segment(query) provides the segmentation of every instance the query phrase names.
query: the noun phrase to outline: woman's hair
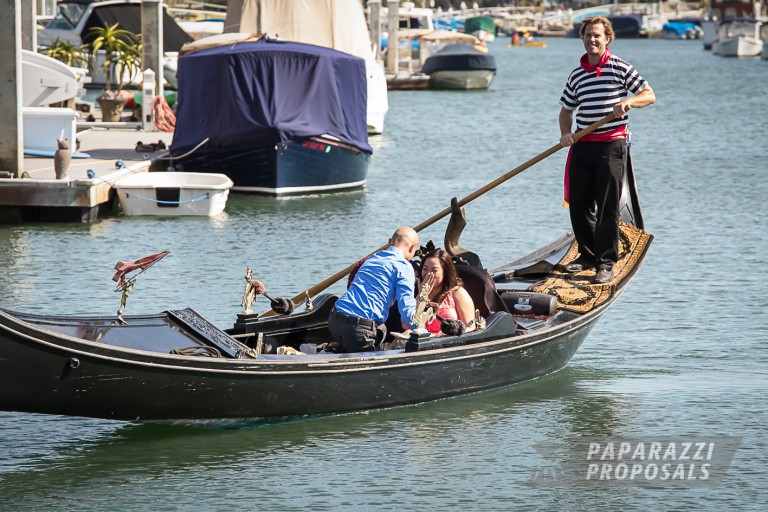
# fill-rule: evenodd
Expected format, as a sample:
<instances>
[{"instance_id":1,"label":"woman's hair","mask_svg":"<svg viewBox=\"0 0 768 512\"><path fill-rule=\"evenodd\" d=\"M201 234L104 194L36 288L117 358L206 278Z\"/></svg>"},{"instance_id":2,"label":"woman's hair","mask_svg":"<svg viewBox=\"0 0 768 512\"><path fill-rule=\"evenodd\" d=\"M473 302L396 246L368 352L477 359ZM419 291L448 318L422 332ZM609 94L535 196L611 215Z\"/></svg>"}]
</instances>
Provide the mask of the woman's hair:
<instances>
[{"instance_id":1,"label":"woman's hair","mask_svg":"<svg viewBox=\"0 0 768 512\"><path fill-rule=\"evenodd\" d=\"M608 43L611 43L614 39L614 33L611 22L603 16L595 16L586 18L581 21L582 25L579 31L580 36L583 40L587 25L602 24L604 27L604 32L608 40Z\"/></svg>"},{"instance_id":2,"label":"woman's hair","mask_svg":"<svg viewBox=\"0 0 768 512\"><path fill-rule=\"evenodd\" d=\"M440 286L440 290L433 301L439 304L441 304L448 292L459 286L463 286L463 282L458 276L457 272L450 256L444 249L436 248L425 255L421 262L419 270L421 275L425 262L429 258L434 257L439 260L443 273L443 280Z\"/></svg>"}]
</instances>

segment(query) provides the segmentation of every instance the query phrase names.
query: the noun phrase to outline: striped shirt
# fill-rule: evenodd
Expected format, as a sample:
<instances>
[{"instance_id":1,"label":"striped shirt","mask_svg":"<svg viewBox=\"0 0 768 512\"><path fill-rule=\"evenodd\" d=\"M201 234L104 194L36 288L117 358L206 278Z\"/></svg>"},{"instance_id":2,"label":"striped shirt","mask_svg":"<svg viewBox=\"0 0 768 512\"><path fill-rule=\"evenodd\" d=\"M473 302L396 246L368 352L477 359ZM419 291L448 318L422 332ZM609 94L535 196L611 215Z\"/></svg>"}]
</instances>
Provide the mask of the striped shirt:
<instances>
[{"instance_id":1,"label":"striped shirt","mask_svg":"<svg viewBox=\"0 0 768 512\"><path fill-rule=\"evenodd\" d=\"M611 55L601 70L600 76L595 72L587 72L581 67L576 68L569 76L560 100L560 106L572 111L578 109L576 116L577 131L583 129L611 113L614 105L628 96L628 91L636 95L644 89L647 83L632 65L615 55ZM605 124L593 133L601 133L617 129L628 124L628 115Z\"/></svg>"}]
</instances>

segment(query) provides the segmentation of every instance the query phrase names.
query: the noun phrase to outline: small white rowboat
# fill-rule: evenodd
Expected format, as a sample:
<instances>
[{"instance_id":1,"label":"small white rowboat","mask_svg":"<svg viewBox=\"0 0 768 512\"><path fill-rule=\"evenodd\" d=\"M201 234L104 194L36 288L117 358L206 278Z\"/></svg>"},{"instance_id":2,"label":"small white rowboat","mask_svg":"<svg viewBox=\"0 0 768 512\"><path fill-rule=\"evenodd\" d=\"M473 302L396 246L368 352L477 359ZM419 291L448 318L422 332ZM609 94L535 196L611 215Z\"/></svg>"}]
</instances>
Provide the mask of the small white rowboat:
<instances>
[{"instance_id":1,"label":"small white rowboat","mask_svg":"<svg viewBox=\"0 0 768 512\"><path fill-rule=\"evenodd\" d=\"M214 216L223 212L233 182L225 174L182 172L147 172L149 173L132 174L118 180L113 186L117 191L121 207L125 215L134 216L146 215L163 216Z\"/></svg>"}]
</instances>

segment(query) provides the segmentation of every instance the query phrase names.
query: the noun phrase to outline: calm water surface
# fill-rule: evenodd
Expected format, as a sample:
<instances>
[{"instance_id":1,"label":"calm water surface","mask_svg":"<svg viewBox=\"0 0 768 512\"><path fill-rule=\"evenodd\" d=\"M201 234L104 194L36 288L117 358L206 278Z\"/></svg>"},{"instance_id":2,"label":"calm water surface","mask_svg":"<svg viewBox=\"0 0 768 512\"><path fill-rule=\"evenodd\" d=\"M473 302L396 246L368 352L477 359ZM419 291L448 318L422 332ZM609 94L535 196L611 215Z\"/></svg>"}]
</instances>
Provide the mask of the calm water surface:
<instances>
[{"instance_id":1,"label":"calm water surface","mask_svg":"<svg viewBox=\"0 0 768 512\"><path fill-rule=\"evenodd\" d=\"M605 314L568 367L557 374L511 388L406 408L231 429L151 425L0 412L0 510L520 510L655 509L764 510L768 503L766 413L767 374L765 237L762 216L768 196L766 135L768 61L718 58L702 50L700 41L616 41L612 50L636 65L658 93L656 106L631 112L635 164L647 227L656 237L644 267L616 305ZM395 226L419 223L449 205L451 196L465 196L558 142L558 99L568 72L581 54L578 40L550 39L548 48L507 48L502 40L492 47L500 69L489 92L392 91L385 135L371 139L375 152L366 189L328 196L285 199L231 196L224 216L214 219L146 219L115 216L91 225L32 224L0 227L0 306L44 313L114 314L120 301L110 280L114 263L170 248L172 254L140 278L127 306L128 315L191 305L221 327L230 327L239 309L245 268L248 264L274 295L291 296L319 282L384 243ZM554 465L534 447L541 442L568 443L585 436L644 439L693 436L739 436L742 442L720 487L532 485L531 474ZM468 225L461 244L481 254L485 267L495 267L544 244L569 229L568 212L560 207L562 167L566 155L561 151L467 206ZM442 244L445 220L421 234Z\"/></svg>"}]
</instances>

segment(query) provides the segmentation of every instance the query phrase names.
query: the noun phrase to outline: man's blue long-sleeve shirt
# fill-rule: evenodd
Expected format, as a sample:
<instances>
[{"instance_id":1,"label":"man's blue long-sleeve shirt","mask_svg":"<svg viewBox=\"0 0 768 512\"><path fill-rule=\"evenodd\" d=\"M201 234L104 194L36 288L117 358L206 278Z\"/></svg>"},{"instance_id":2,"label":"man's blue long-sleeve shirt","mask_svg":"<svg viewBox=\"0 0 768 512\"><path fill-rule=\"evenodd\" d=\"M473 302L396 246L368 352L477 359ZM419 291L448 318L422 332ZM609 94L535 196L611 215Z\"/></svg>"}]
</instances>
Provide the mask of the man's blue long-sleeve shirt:
<instances>
[{"instance_id":1,"label":"man's blue long-sleeve shirt","mask_svg":"<svg viewBox=\"0 0 768 512\"><path fill-rule=\"evenodd\" d=\"M372 255L360 267L347 291L338 299L335 306L336 310L343 314L376 321L381 324L386 321L391 306L397 301L399 311L404 324L416 328L411 322L416 309L416 300L414 296L415 274L412 266L399 249L391 245L389 248Z\"/></svg>"}]
</instances>

